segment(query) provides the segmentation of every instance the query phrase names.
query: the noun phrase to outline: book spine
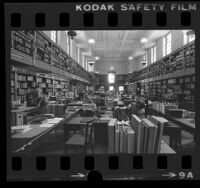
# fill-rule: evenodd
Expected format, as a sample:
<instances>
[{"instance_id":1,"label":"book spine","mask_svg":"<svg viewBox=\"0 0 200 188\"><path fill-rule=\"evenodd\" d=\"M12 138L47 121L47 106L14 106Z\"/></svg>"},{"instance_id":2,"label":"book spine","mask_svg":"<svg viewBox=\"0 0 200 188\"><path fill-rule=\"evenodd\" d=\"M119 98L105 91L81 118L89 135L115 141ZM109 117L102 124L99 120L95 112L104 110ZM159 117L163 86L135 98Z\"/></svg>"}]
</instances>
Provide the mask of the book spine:
<instances>
[{"instance_id":1,"label":"book spine","mask_svg":"<svg viewBox=\"0 0 200 188\"><path fill-rule=\"evenodd\" d=\"M115 127L114 122L112 122L110 121L108 125L108 152L110 153L114 153L114 141Z\"/></svg>"},{"instance_id":2,"label":"book spine","mask_svg":"<svg viewBox=\"0 0 200 188\"><path fill-rule=\"evenodd\" d=\"M115 134L115 153L119 153L119 131L118 127L116 127Z\"/></svg>"},{"instance_id":3,"label":"book spine","mask_svg":"<svg viewBox=\"0 0 200 188\"><path fill-rule=\"evenodd\" d=\"M156 140L158 127L156 125L154 129L153 141L153 145L151 153L154 153Z\"/></svg>"},{"instance_id":4,"label":"book spine","mask_svg":"<svg viewBox=\"0 0 200 188\"><path fill-rule=\"evenodd\" d=\"M130 132L129 131L127 140L128 144L127 142L128 148L127 149L128 151L126 152L130 153L134 153L135 148L134 147L135 142L134 144L135 137L135 133L133 131L132 133Z\"/></svg>"}]
</instances>

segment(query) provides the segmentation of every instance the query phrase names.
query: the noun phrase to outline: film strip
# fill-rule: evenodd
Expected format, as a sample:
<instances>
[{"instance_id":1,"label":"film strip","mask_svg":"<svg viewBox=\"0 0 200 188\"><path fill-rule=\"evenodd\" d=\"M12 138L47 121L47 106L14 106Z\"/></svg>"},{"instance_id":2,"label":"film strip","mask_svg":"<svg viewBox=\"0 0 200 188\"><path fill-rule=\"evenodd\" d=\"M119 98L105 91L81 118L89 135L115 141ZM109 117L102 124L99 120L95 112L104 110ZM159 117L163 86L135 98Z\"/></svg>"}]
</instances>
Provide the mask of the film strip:
<instances>
[{"instance_id":1,"label":"film strip","mask_svg":"<svg viewBox=\"0 0 200 188\"><path fill-rule=\"evenodd\" d=\"M122 2L124 3L116 2L107 3L99 2L83 2L79 3L38 3L30 4L26 3L16 4L5 4L5 32L6 42L5 46L6 58L6 75L10 75L11 31L22 31L71 30L165 30L184 30L191 29L195 31L195 39L196 51L199 50L200 22L198 21L200 17L200 4L185 2L181 3L165 2L161 3L157 2L153 3ZM57 155L53 154L45 155L36 155L34 154L28 155L19 152L11 153L11 144L10 123L7 122L7 158L8 180L13 181L17 180L28 181L33 180L40 181L51 180L49 181L70 180L151 180L194 180L200 178L199 165L199 125L199 119L195 118L196 125L194 133L195 141L195 151L188 153L164 154L111 154L65 155ZM10 79L6 79L7 83L6 95L10 97ZM6 106L7 116L9 116L12 108L8 105ZM195 56L196 62L200 60L198 51ZM199 97L198 88L196 84L195 95ZM199 108L197 104L195 107L198 118ZM7 98L7 105L10 104L10 98ZM200 67L195 63L195 70ZM196 80L200 77L195 73ZM194 102L198 103L197 97ZM30 146L34 142L29 142Z\"/></svg>"}]
</instances>

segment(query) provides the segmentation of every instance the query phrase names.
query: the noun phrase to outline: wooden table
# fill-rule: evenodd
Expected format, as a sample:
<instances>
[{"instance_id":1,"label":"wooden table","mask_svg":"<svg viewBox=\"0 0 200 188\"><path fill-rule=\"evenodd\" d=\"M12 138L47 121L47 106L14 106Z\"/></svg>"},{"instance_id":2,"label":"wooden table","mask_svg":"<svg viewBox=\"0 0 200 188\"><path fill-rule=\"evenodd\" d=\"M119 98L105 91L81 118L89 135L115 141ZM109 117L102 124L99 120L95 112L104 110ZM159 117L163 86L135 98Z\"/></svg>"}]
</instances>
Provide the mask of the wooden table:
<instances>
[{"instance_id":1,"label":"wooden table","mask_svg":"<svg viewBox=\"0 0 200 188\"><path fill-rule=\"evenodd\" d=\"M194 136L195 134L195 123L192 123L191 120L195 118L174 118L162 113L152 109L150 110L157 115L161 116L165 118L170 121L172 121L181 127L181 129L182 129L193 134Z\"/></svg>"},{"instance_id":2,"label":"wooden table","mask_svg":"<svg viewBox=\"0 0 200 188\"><path fill-rule=\"evenodd\" d=\"M18 133L11 135L11 151L14 152L18 152L29 153L38 146L39 146L41 139L54 133L55 131L56 130L62 127L66 120L67 120L75 114L77 112L72 112L74 113L69 113L65 116L63 116L63 120L62 120L50 127L40 127L41 124L34 124L30 125L30 129L31 127L32 129L24 133Z\"/></svg>"},{"instance_id":3,"label":"wooden table","mask_svg":"<svg viewBox=\"0 0 200 188\"><path fill-rule=\"evenodd\" d=\"M191 122L191 121L195 119L193 118L174 118L176 121L188 126L194 129L195 129L195 123Z\"/></svg>"},{"instance_id":4,"label":"wooden table","mask_svg":"<svg viewBox=\"0 0 200 188\"><path fill-rule=\"evenodd\" d=\"M82 129L80 128L84 126L85 126L89 123L93 121L94 121L96 120L92 117L83 117L77 116L72 118L71 118L67 121L65 121L64 128L64 138L67 139L68 139L70 135L69 132L73 130L73 131L78 130Z\"/></svg>"}]
</instances>

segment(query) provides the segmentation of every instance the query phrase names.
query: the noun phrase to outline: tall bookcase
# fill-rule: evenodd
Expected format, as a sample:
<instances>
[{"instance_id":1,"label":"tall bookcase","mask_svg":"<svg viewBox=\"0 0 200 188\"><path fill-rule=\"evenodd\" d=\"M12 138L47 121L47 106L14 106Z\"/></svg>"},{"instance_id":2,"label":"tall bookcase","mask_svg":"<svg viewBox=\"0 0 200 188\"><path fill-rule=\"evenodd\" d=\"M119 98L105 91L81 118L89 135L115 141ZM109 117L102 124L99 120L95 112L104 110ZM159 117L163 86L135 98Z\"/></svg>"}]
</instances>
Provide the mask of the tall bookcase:
<instances>
[{"instance_id":1,"label":"tall bookcase","mask_svg":"<svg viewBox=\"0 0 200 188\"><path fill-rule=\"evenodd\" d=\"M129 91L133 93L138 89L134 87L139 83L145 83L147 90L148 97L157 100L168 100L169 95L173 95L173 96L179 103L180 108L184 108L195 112L195 45L194 41L178 49L167 56L156 62L141 70L136 73L132 73L132 76L129 76Z\"/></svg>"},{"instance_id":2,"label":"tall bookcase","mask_svg":"<svg viewBox=\"0 0 200 188\"><path fill-rule=\"evenodd\" d=\"M62 77L73 77L73 79L83 82L90 85L90 77L88 72L73 59L60 47L55 43L46 35L41 31L11 31L11 59L18 62L28 65L32 66L32 67L41 69L45 72L47 71L61 76Z\"/></svg>"},{"instance_id":3,"label":"tall bookcase","mask_svg":"<svg viewBox=\"0 0 200 188\"><path fill-rule=\"evenodd\" d=\"M11 79L11 101L19 100L23 101L27 101L27 95L30 94L31 94L31 89L36 87L36 74L33 72L25 68L13 67L11 69L11 75L10 73Z\"/></svg>"}]
</instances>

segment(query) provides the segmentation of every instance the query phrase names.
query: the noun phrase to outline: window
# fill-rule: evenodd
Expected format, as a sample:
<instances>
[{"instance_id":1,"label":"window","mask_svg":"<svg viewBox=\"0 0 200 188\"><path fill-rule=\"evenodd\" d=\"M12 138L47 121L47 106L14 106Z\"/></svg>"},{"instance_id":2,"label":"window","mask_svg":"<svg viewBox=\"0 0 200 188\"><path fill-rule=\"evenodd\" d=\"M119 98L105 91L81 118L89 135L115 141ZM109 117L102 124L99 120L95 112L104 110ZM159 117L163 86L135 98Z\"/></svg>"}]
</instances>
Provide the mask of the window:
<instances>
[{"instance_id":1,"label":"window","mask_svg":"<svg viewBox=\"0 0 200 188\"><path fill-rule=\"evenodd\" d=\"M109 73L108 76L108 82L110 83L114 83L115 81L115 74L113 73Z\"/></svg>"},{"instance_id":2,"label":"window","mask_svg":"<svg viewBox=\"0 0 200 188\"><path fill-rule=\"evenodd\" d=\"M123 91L124 90L124 86L119 86L119 91Z\"/></svg>"},{"instance_id":3,"label":"window","mask_svg":"<svg viewBox=\"0 0 200 188\"><path fill-rule=\"evenodd\" d=\"M171 53L171 33L169 33L166 38L167 38L166 45L166 53L167 55Z\"/></svg>"},{"instance_id":4,"label":"window","mask_svg":"<svg viewBox=\"0 0 200 188\"><path fill-rule=\"evenodd\" d=\"M184 36L183 41L185 46L186 44L195 40L195 35L192 31L183 31L183 38ZM187 33L189 32L189 34Z\"/></svg>"},{"instance_id":5,"label":"window","mask_svg":"<svg viewBox=\"0 0 200 188\"><path fill-rule=\"evenodd\" d=\"M171 53L171 33L167 34L167 35L163 37L163 58L166 54L167 55Z\"/></svg>"},{"instance_id":6,"label":"window","mask_svg":"<svg viewBox=\"0 0 200 188\"><path fill-rule=\"evenodd\" d=\"M51 31L51 40L53 40L56 44L56 31Z\"/></svg>"},{"instance_id":7,"label":"window","mask_svg":"<svg viewBox=\"0 0 200 188\"><path fill-rule=\"evenodd\" d=\"M77 61L80 65L80 49L77 45Z\"/></svg>"},{"instance_id":8,"label":"window","mask_svg":"<svg viewBox=\"0 0 200 188\"><path fill-rule=\"evenodd\" d=\"M156 46L153 46L151 49L151 63L157 62L156 61Z\"/></svg>"},{"instance_id":9,"label":"window","mask_svg":"<svg viewBox=\"0 0 200 188\"><path fill-rule=\"evenodd\" d=\"M71 55L70 54L70 40L68 35L68 31L65 31L67 35L66 37L67 49L67 54Z\"/></svg>"},{"instance_id":10,"label":"window","mask_svg":"<svg viewBox=\"0 0 200 188\"><path fill-rule=\"evenodd\" d=\"M163 58L166 54L166 39L167 38L163 37Z\"/></svg>"},{"instance_id":11,"label":"window","mask_svg":"<svg viewBox=\"0 0 200 188\"><path fill-rule=\"evenodd\" d=\"M85 57L83 53L82 54L82 67L85 68Z\"/></svg>"},{"instance_id":12,"label":"window","mask_svg":"<svg viewBox=\"0 0 200 188\"><path fill-rule=\"evenodd\" d=\"M188 42L188 37L185 31L183 33L183 42L185 46Z\"/></svg>"},{"instance_id":13,"label":"window","mask_svg":"<svg viewBox=\"0 0 200 188\"><path fill-rule=\"evenodd\" d=\"M114 90L114 86L109 86L109 91L110 91Z\"/></svg>"}]
</instances>

